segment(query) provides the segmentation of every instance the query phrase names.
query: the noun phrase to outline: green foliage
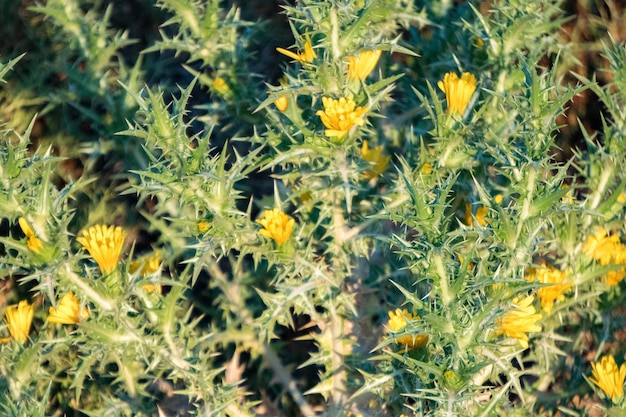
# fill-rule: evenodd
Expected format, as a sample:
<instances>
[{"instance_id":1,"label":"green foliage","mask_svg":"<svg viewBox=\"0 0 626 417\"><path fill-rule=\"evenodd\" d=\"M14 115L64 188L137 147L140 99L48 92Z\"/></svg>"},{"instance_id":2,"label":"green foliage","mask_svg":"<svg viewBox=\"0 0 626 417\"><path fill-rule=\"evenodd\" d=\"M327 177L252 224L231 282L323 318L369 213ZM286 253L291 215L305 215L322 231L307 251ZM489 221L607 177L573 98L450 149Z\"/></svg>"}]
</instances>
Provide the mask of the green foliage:
<instances>
[{"instance_id":1,"label":"green foliage","mask_svg":"<svg viewBox=\"0 0 626 417\"><path fill-rule=\"evenodd\" d=\"M625 141L626 57L623 46L611 39L603 42L609 84L579 75L577 84L566 84L562 75L576 58L559 33L567 19L556 1L504 1L491 10L472 3L390 1L301 1L280 6L281 14L248 19L251 10L224 1L166 0L133 4L106 0L51 0L28 9L3 7L25 20L4 27L30 35L13 49L0 49L0 118L0 270L7 289L5 320L0 328L0 410L7 415L160 416L164 415L245 416L553 415L586 415L592 403L611 415L623 412L624 400L596 382L601 356L613 355L620 366L625 354L618 337L624 326L626 163ZM585 132L569 156L557 146L566 109L590 90L603 105L602 130ZM34 306L34 319L15 320L21 299ZM442 94L445 73L462 76L452 93ZM142 27L133 27L133 6L154 18ZM94 225L120 225L93 237L87 229ZM65 294L75 293L78 303L66 305ZM259 38L276 42L259 48ZM20 342L20 326L29 336ZM270 67L281 67L281 80ZM114 229L126 242L115 242ZM589 398L586 410L577 399Z\"/></svg>"}]
</instances>

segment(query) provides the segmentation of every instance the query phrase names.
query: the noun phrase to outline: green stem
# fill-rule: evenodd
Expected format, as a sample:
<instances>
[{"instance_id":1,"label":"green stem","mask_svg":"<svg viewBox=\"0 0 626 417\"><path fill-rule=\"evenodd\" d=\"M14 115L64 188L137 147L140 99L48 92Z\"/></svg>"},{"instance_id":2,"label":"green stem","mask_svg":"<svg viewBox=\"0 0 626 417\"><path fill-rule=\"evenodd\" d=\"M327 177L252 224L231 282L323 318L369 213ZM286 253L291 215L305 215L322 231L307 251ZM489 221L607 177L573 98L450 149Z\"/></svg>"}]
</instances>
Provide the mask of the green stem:
<instances>
[{"instance_id":1,"label":"green stem","mask_svg":"<svg viewBox=\"0 0 626 417\"><path fill-rule=\"evenodd\" d=\"M433 259L436 270L440 278L440 285L442 302L443 302L445 306L449 305L453 300L455 296L451 290L449 280L448 274L446 273L442 258L439 254L434 254Z\"/></svg>"},{"instance_id":2,"label":"green stem","mask_svg":"<svg viewBox=\"0 0 626 417\"><path fill-rule=\"evenodd\" d=\"M85 281L71 270L68 264L66 264L66 271L65 276L75 285L80 288L83 293L104 311L112 311L114 307L113 301L106 298L102 296L88 285L85 282Z\"/></svg>"}]
</instances>

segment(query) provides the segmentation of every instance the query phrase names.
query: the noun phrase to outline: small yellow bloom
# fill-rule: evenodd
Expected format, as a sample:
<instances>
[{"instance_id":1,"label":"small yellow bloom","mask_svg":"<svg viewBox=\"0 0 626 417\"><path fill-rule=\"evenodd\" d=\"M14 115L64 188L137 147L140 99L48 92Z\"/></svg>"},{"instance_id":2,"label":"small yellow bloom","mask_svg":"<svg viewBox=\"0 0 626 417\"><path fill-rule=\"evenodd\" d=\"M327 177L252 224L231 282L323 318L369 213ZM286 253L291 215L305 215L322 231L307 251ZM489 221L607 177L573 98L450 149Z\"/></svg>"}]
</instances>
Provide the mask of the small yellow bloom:
<instances>
[{"instance_id":1,"label":"small yellow bloom","mask_svg":"<svg viewBox=\"0 0 626 417\"><path fill-rule=\"evenodd\" d=\"M394 311L389 311L388 332L400 332L405 329L409 321L419 320L419 316L411 314L405 309L401 310L397 309ZM428 334L418 334L414 335L406 335L394 338L395 343L405 345L408 350L420 348L426 345L429 339Z\"/></svg>"},{"instance_id":2,"label":"small yellow bloom","mask_svg":"<svg viewBox=\"0 0 626 417\"><path fill-rule=\"evenodd\" d=\"M607 231L602 228L597 228L586 240L583 245L583 252L588 256L595 260L599 264L603 266L612 265L626 264L626 245L622 244L618 235L607 235ZM626 266L610 271L603 277L607 285L614 286L618 285L626 276Z\"/></svg>"},{"instance_id":3,"label":"small yellow bloom","mask_svg":"<svg viewBox=\"0 0 626 417\"><path fill-rule=\"evenodd\" d=\"M544 263L538 267L529 269L525 277L528 282L538 282L542 284L553 284L540 287L536 292L541 302L542 310L550 314L555 301L563 301L565 298L565 292L569 291L574 284L570 282L565 282L567 278L567 272L556 269L553 265Z\"/></svg>"},{"instance_id":4,"label":"small yellow bloom","mask_svg":"<svg viewBox=\"0 0 626 417\"><path fill-rule=\"evenodd\" d=\"M346 135L352 127L356 125L361 126L365 123L361 117L366 113L367 109L362 107L357 107L353 99L349 97L342 97L338 100L326 97L322 97L324 110L317 110L316 115L320 116L322 122L327 129L324 134L329 137L335 137L340 138Z\"/></svg>"},{"instance_id":5,"label":"small yellow bloom","mask_svg":"<svg viewBox=\"0 0 626 417\"><path fill-rule=\"evenodd\" d=\"M201 233L205 233L210 229L211 225L208 221L202 220L197 223L197 227L198 229Z\"/></svg>"},{"instance_id":6,"label":"small yellow bloom","mask_svg":"<svg viewBox=\"0 0 626 417\"><path fill-rule=\"evenodd\" d=\"M278 246L282 245L289 240L295 223L295 220L278 209L275 208L271 210L266 210L263 215L264 219L258 219L255 221L265 227L259 231L261 235L274 240Z\"/></svg>"},{"instance_id":7,"label":"small yellow bloom","mask_svg":"<svg viewBox=\"0 0 626 417\"><path fill-rule=\"evenodd\" d=\"M144 277L154 274L159 271L162 259L160 251L156 251L150 256L131 262L129 266L129 272L132 274L138 273ZM148 293L156 292L161 295L162 291L162 286L159 282L158 284L147 284L143 285L143 289Z\"/></svg>"},{"instance_id":8,"label":"small yellow bloom","mask_svg":"<svg viewBox=\"0 0 626 417\"><path fill-rule=\"evenodd\" d=\"M360 53L356 56L351 56L347 58L348 64L348 78L352 79L365 80L375 67L381 55L382 51L380 50L368 50Z\"/></svg>"},{"instance_id":9,"label":"small yellow bloom","mask_svg":"<svg viewBox=\"0 0 626 417\"><path fill-rule=\"evenodd\" d=\"M388 165L390 157L383 154L383 149L382 145L372 149L369 149L367 140L364 140L362 145L361 152L363 160L368 161L372 169L366 170L363 174L364 176L370 179L374 178L380 175L384 172Z\"/></svg>"},{"instance_id":10,"label":"small yellow bloom","mask_svg":"<svg viewBox=\"0 0 626 417\"><path fill-rule=\"evenodd\" d=\"M274 100L274 104L279 111L284 112L287 110L289 104L289 100L287 96L282 96Z\"/></svg>"},{"instance_id":11,"label":"small yellow bloom","mask_svg":"<svg viewBox=\"0 0 626 417\"><path fill-rule=\"evenodd\" d=\"M623 388L626 375L626 364L623 363L618 369L615 359L612 355L606 355L601 358L600 362L592 362L592 376L588 379L596 385L611 399L614 404L617 404L621 402L623 398Z\"/></svg>"},{"instance_id":12,"label":"small yellow bloom","mask_svg":"<svg viewBox=\"0 0 626 417\"><path fill-rule=\"evenodd\" d=\"M151 275L159 271L160 266L161 262L161 255L160 251L156 251L150 256L146 257L142 259L136 260L130 263L129 267L129 271L132 275L138 272L141 276L146 276Z\"/></svg>"},{"instance_id":13,"label":"small yellow bloom","mask_svg":"<svg viewBox=\"0 0 626 417\"><path fill-rule=\"evenodd\" d=\"M494 202L499 205L502 204L503 200L503 195L499 193L494 197Z\"/></svg>"},{"instance_id":14,"label":"small yellow bloom","mask_svg":"<svg viewBox=\"0 0 626 417\"><path fill-rule=\"evenodd\" d=\"M574 195L573 188L566 184L563 184L560 188L564 190L567 189L567 191L565 195L561 198L561 202L562 202L569 205L573 205L574 203Z\"/></svg>"},{"instance_id":15,"label":"small yellow bloom","mask_svg":"<svg viewBox=\"0 0 626 417\"><path fill-rule=\"evenodd\" d=\"M68 324L77 324L83 319L89 318L89 312L86 307L80 308L80 302L72 292L67 292L57 305L57 308L51 307L49 309L49 313L47 320L52 323Z\"/></svg>"},{"instance_id":16,"label":"small yellow bloom","mask_svg":"<svg viewBox=\"0 0 626 417\"><path fill-rule=\"evenodd\" d=\"M617 198L617 202L622 203L626 203L626 193L622 193L624 192L620 193L618 197Z\"/></svg>"},{"instance_id":17,"label":"small yellow bloom","mask_svg":"<svg viewBox=\"0 0 626 417\"><path fill-rule=\"evenodd\" d=\"M306 34L306 40L304 46L304 52L297 52L295 53L290 51L283 48L275 48L278 52L291 58L301 63L311 63L316 58L316 54L314 50L309 36Z\"/></svg>"},{"instance_id":18,"label":"small yellow bloom","mask_svg":"<svg viewBox=\"0 0 626 417\"><path fill-rule=\"evenodd\" d=\"M17 306L10 306L6 308L5 319L9 332L12 338L21 343L23 343L27 340L34 315L34 307L25 300L21 300Z\"/></svg>"},{"instance_id":19,"label":"small yellow bloom","mask_svg":"<svg viewBox=\"0 0 626 417\"><path fill-rule=\"evenodd\" d=\"M477 208L475 215L472 215L472 204L465 204L465 215L464 222L467 226L476 227L479 225L484 227L491 221L486 216L488 209L484 206Z\"/></svg>"},{"instance_id":20,"label":"small yellow bloom","mask_svg":"<svg viewBox=\"0 0 626 417\"><path fill-rule=\"evenodd\" d=\"M27 238L27 246L33 253L37 254L41 254L42 250L44 247L42 240L37 237L25 218L21 217L18 220L20 227Z\"/></svg>"},{"instance_id":21,"label":"small yellow bloom","mask_svg":"<svg viewBox=\"0 0 626 417\"><path fill-rule=\"evenodd\" d=\"M103 274L107 274L113 271L117 266L127 233L121 227L100 225L96 225L82 231L82 236L77 238L77 241L83 245L97 263Z\"/></svg>"},{"instance_id":22,"label":"small yellow bloom","mask_svg":"<svg viewBox=\"0 0 626 417\"><path fill-rule=\"evenodd\" d=\"M497 320L496 323L499 327L495 334L505 334L506 336L518 339L523 348L528 348L528 333L541 331L542 327L537 322L542 319L542 314L537 314L532 304L534 301L534 296L531 295L524 298L520 297L516 297L513 301L514 309L508 311L505 316Z\"/></svg>"},{"instance_id":23,"label":"small yellow bloom","mask_svg":"<svg viewBox=\"0 0 626 417\"><path fill-rule=\"evenodd\" d=\"M420 173L424 175L428 175L432 173L432 168L433 170L432 164L428 163L424 163L421 168L420 171Z\"/></svg>"},{"instance_id":24,"label":"small yellow bloom","mask_svg":"<svg viewBox=\"0 0 626 417\"><path fill-rule=\"evenodd\" d=\"M454 113L463 114L470 100L476 89L477 83L474 75L466 72L462 74L461 78L454 72L445 73L444 79L438 82L439 88L445 93L448 106L448 110L451 114Z\"/></svg>"},{"instance_id":25,"label":"small yellow bloom","mask_svg":"<svg viewBox=\"0 0 626 417\"><path fill-rule=\"evenodd\" d=\"M212 85L213 89L221 95L223 96L227 96L230 94L231 90L229 86L225 80L221 77L217 77L213 82Z\"/></svg>"}]
</instances>

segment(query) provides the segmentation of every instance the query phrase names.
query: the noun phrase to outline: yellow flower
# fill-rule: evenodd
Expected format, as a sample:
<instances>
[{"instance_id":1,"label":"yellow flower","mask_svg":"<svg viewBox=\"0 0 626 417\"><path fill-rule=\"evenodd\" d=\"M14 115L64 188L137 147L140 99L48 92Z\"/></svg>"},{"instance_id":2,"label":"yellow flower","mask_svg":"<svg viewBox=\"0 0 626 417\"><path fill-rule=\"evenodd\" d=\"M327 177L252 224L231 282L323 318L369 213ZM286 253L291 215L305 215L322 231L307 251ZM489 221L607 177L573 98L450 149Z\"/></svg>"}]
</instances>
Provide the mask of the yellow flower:
<instances>
[{"instance_id":1,"label":"yellow flower","mask_svg":"<svg viewBox=\"0 0 626 417\"><path fill-rule=\"evenodd\" d=\"M17 306L11 306L7 307L5 315L5 320L7 324L9 332L12 338L21 343L23 343L27 340L34 315L34 307L25 300L21 300Z\"/></svg>"},{"instance_id":2,"label":"yellow flower","mask_svg":"<svg viewBox=\"0 0 626 417\"><path fill-rule=\"evenodd\" d=\"M486 216L488 209L484 206L477 208L476 213L473 217L472 212L472 204L465 204L465 216L464 223L468 226L475 227L479 225L485 227L490 221Z\"/></svg>"},{"instance_id":3,"label":"yellow flower","mask_svg":"<svg viewBox=\"0 0 626 417\"><path fill-rule=\"evenodd\" d=\"M622 244L618 235L607 235L607 232L602 228L597 228L587 239L583 245L583 252L601 265L604 266L615 264L626 264L626 245ZM609 271L603 278L607 285L614 286L618 285L626 276L626 267L622 267L618 269Z\"/></svg>"},{"instance_id":4,"label":"yellow flower","mask_svg":"<svg viewBox=\"0 0 626 417\"><path fill-rule=\"evenodd\" d=\"M428 175L432 173L432 164L428 163L424 163L421 168L420 171L420 173L424 175Z\"/></svg>"},{"instance_id":5,"label":"yellow flower","mask_svg":"<svg viewBox=\"0 0 626 417\"><path fill-rule=\"evenodd\" d=\"M51 307L49 309L49 313L47 320L52 323L69 324L78 324L81 320L89 317L89 312L86 307L80 308L80 302L72 292L67 292L57 305L57 308Z\"/></svg>"},{"instance_id":6,"label":"yellow flower","mask_svg":"<svg viewBox=\"0 0 626 417\"><path fill-rule=\"evenodd\" d=\"M37 254L41 254L42 250L44 247L42 240L37 237L32 229L26 220L21 216L18 220L20 227L27 238L27 246L33 253Z\"/></svg>"},{"instance_id":7,"label":"yellow flower","mask_svg":"<svg viewBox=\"0 0 626 417\"><path fill-rule=\"evenodd\" d=\"M222 77L218 77L213 81L212 85L213 89L221 95L223 96L227 96L230 94L231 90L229 86L226 82Z\"/></svg>"},{"instance_id":8,"label":"yellow flower","mask_svg":"<svg viewBox=\"0 0 626 417\"><path fill-rule=\"evenodd\" d=\"M574 203L574 193L573 188L566 184L564 184L560 186L562 187L560 188L564 190L567 189L567 191L563 197L561 197L561 202L569 205L573 205Z\"/></svg>"},{"instance_id":9,"label":"yellow flower","mask_svg":"<svg viewBox=\"0 0 626 417\"><path fill-rule=\"evenodd\" d=\"M506 336L518 339L523 348L528 348L528 333L541 331L542 327L537 322L542 318L541 314L537 314L532 304L534 301L534 296L531 295L524 298L520 297L516 297L513 301L514 309L508 311L505 316L495 321L499 328L496 332L496 335L501 334L505 334Z\"/></svg>"},{"instance_id":10,"label":"yellow flower","mask_svg":"<svg viewBox=\"0 0 626 417\"><path fill-rule=\"evenodd\" d=\"M160 251L156 251L150 256L131 262L129 266L129 272L132 274L138 273L144 277L151 275L159 271L162 259ZM156 292L161 295L162 291L162 285L159 283L155 284L145 284L142 288L148 293Z\"/></svg>"},{"instance_id":11,"label":"yellow flower","mask_svg":"<svg viewBox=\"0 0 626 417\"><path fill-rule=\"evenodd\" d=\"M382 51L380 50L368 50L360 53L356 56L351 56L347 58L348 64L348 78L352 79L365 80L375 67L381 55Z\"/></svg>"},{"instance_id":12,"label":"yellow flower","mask_svg":"<svg viewBox=\"0 0 626 417\"><path fill-rule=\"evenodd\" d=\"M97 263L103 274L107 274L113 271L117 266L126 236L126 232L121 227L100 225L96 225L82 231L82 236L76 239L83 245Z\"/></svg>"},{"instance_id":13,"label":"yellow flower","mask_svg":"<svg viewBox=\"0 0 626 417\"><path fill-rule=\"evenodd\" d=\"M279 111L284 112L287 110L289 104L289 100L287 96L282 96L273 101L275 106L276 106Z\"/></svg>"},{"instance_id":14,"label":"yellow flower","mask_svg":"<svg viewBox=\"0 0 626 417\"><path fill-rule=\"evenodd\" d=\"M161 255L160 251L156 251L150 256L146 257L142 259L136 260L130 263L129 267L129 271L132 275L137 272L142 276L147 276L156 273L159 269L161 262Z\"/></svg>"},{"instance_id":15,"label":"yellow flower","mask_svg":"<svg viewBox=\"0 0 626 417\"><path fill-rule=\"evenodd\" d=\"M463 114L470 100L476 89L477 84L475 76L466 72L459 78L456 73L450 72L445 74L444 79L438 83L439 88L445 93L448 106L448 111L451 113Z\"/></svg>"},{"instance_id":16,"label":"yellow flower","mask_svg":"<svg viewBox=\"0 0 626 417\"><path fill-rule=\"evenodd\" d=\"M536 292L541 302L542 310L550 314L555 301L563 301L565 298L565 292L570 290L573 285L571 282L566 283L567 273L556 269L553 265L544 263L537 268L530 268L525 277L528 282L532 282L536 281L542 284L553 284L540 287Z\"/></svg>"},{"instance_id":17,"label":"yellow flower","mask_svg":"<svg viewBox=\"0 0 626 417\"><path fill-rule=\"evenodd\" d=\"M397 332L403 331L406 327L409 321L419 320L419 316L411 314L405 309L401 310L397 309L394 311L389 311L388 331ZM405 345L408 350L415 349L425 346L429 340L429 336L426 334L418 334L414 335L406 335L394 338L396 343L399 344Z\"/></svg>"},{"instance_id":18,"label":"yellow flower","mask_svg":"<svg viewBox=\"0 0 626 417\"><path fill-rule=\"evenodd\" d=\"M283 48L276 48L277 51L282 54L294 59L301 63L311 63L316 58L316 54L314 50L309 36L306 34L306 41L304 45L304 52L297 52L295 53L290 51Z\"/></svg>"},{"instance_id":19,"label":"yellow flower","mask_svg":"<svg viewBox=\"0 0 626 417\"><path fill-rule=\"evenodd\" d=\"M258 219L255 221L265 227L259 231L261 235L274 240L278 246L283 244L288 241L291 235L295 221L295 220L275 207L274 209L265 211L263 215L264 219Z\"/></svg>"},{"instance_id":20,"label":"yellow flower","mask_svg":"<svg viewBox=\"0 0 626 417\"><path fill-rule=\"evenodd\" d=\"M366 170L363 174L366 177L370 179L374 178L384 172L388 165L390 157L383 154L383 149L382 145L372 149L369 149L367 140L364 140L361 150L362 158L366 161L370 163L371 169Z\"/></svg>"},{"instance_id":21,"label":"yellow flower","mask_svg":"<svg viewBox=\"0 0 626 417\"><path fill-rule=\"evenodd\" d=\"M626 364L622 363L622 365L618 368L614 358L612 355L606 355L601 358L600 362L595 362L591 364L592 368L592 376L588 379L596 385L611 399L614 404L620 403L623 398L623 387L626 374Z\"/></svg>"},{"instance_id":22,"label":"yellow flower","mask_svg":"<svg viewBox=\"0 0 626 417\"><path fill-rule=\"evenodd\" d=\"M503 195L499 193L494 197L494 202L499 205L502 203L503 199Z\"/></svg>"},{"instance_id":23,"label":"yellow flower","mask_svg":"<svg viewBox=\"0 0 626 417\"><path fill-rule=\"evenodd\" d=\"M198 229L201 233L205 233L210 229L211 225L208 221L202 220L197 223L197 227Z\"/></svg>"},{"instance_id":24,"label":"yellow flower","mask_svg":"<svg viewBox=\"0 0 626 417\"><path fill-rule=\"evenodd\" d=\"M353 99L349 97L342 97L338 100L326 97L322 97L324 110L317 110L316 115L320 116L322 122L327 129L324 134L329 137L335 137L340 138L346 135L353 126L357 125L361 126L365 123L361 117L366 113L367 109L361 107L357 107Z\"/></svg>"}]
</instances>

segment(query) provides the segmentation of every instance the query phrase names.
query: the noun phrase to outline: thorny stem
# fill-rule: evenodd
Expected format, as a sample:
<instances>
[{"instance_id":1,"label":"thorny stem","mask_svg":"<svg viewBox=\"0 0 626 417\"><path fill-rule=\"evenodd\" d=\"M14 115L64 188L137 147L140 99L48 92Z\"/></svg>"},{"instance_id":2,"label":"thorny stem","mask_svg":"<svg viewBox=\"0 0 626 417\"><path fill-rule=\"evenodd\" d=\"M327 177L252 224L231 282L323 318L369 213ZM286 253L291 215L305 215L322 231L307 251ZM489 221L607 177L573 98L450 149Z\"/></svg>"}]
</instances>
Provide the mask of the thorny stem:
<instances>
[{"instance_id":1,"label":"thorny stem","mask_svg":"<svg viewBox=\"0 0 626 417\"><path fill-rule=\"evenodd\" d=\"M339 61L341 54L339 43L339 26L337 14L337 11L335 7L331 7L330 13L331 23L331 31L332 29L331 35L332 49L333 57L334 61Z\"/></svg>"},{"instance_id":2,"label":"thorny stem","mask_svg":"<svg viewBox=\"0 0 626 417\"><path fill-rule=\"evenodd\" d=\"M454 296L451 292L449 282L448 275L445 270L442 259L440 255L436 254L433 258L437 272L440 278L441 297L443 302L446 306L450 304L453 300Z\"/></svg>"},{"instance_id":3,"label":"thorny stem","mask_svg":"<svg viewBox=\"0 0 626 417\"><path fill-rule=\"evenodd\" d=\"M65 276L72 281L73 285L74 284L82 290L82 292L103 310L105 311L109 311L113 310L113 302L110 300L102 296L97 292L91 288L88 284L75 273L71 270L68 264L66 264L66 271Z\"/></svg>"},{"instance_id":4,"label":"thorny stem","mask_svg":"<svg viewBox=\"0 0 626 417\"><path fill-rule=\"evenodd\" d=\"M588 208L588 210L592 211L596 209L599 204L604 193L606 187L613 173L613 164L606 164L601 174L600 179L593 195L593 198ZM588 227L592 220L592 216L587 216L586 223Z\"/></svg>"},{"instance_id":5,"label":"thorny stem","mask_svg":"<svg viewBox=\"0 0 626 417\"><path fill-rule=\"evenodd\" d=\"M343 324L338 312L335 307L334 299L331 299L329 308L330 318L331 355L332 371L332 389L331 416L340 415L342 404L345 404L345 383L346 375L344 365L344 357L342 337L343 328ZM345 240L345 223L342 210L339 202L339 198L336 194L333 200L333 217L335 253L341 253L341 247ZM333 259L335 275L342 273L339 263L339 258ZM335 284L341 287L342 277L335 277Z\"/></svg>"},{"instance_id":6,"label":"thorny stem","mask_svg":"<svg viewBox=\"0 0 626 417\"><path fill-rule=\"evenodd\" d=\"M310 405L306 401L303 395L297 387L295 382L280 360L268 345L264 344L261 349L265 358L266 359L278 378L285 387L296 404L299 407L300 411L304 417L314 417L316 414Z\"/></svg>"}]
</instances>

